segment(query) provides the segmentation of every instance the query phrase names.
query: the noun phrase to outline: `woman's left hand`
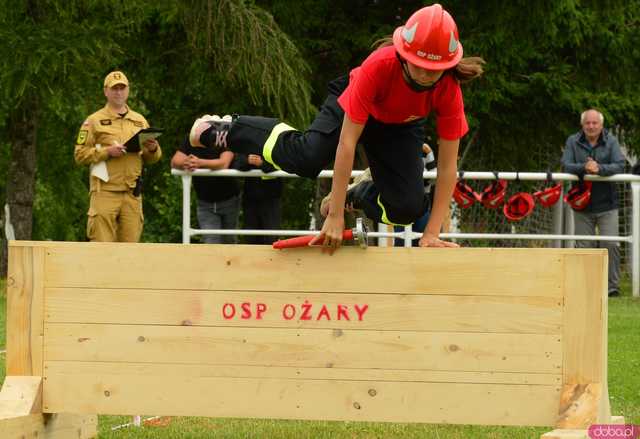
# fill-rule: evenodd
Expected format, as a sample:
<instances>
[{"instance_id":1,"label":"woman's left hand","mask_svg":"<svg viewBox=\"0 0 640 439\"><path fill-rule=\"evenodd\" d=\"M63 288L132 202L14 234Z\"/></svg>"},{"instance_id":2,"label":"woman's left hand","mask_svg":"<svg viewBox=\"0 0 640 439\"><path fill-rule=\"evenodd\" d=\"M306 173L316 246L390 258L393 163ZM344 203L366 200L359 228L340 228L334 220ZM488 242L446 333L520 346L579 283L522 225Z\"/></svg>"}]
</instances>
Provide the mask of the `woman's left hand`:
<instances>
[{"instance_id":1,"label":"woman's left hand","mask_svg":"<svg viewBox=\"0 0 640 439\"><path fill-rule=\"evenodd\" d=\"M424 233L419 241L419 247L445 247L454 248L461 247L457 244L452 242L440 240L438 236L426 233Z\"/></svg>"}]
</instances>

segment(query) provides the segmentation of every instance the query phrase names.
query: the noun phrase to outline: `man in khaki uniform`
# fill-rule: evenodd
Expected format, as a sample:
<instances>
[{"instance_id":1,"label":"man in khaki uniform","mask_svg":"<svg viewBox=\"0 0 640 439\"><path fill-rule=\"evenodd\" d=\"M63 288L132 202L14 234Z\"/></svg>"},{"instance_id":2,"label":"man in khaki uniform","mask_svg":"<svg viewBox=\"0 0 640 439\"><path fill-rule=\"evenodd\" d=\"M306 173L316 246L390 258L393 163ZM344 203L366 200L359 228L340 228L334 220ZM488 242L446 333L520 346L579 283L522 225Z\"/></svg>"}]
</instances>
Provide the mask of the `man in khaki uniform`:
<instances>
[{"instance_id":1,"label":"man in khaki uniform","mask_svg":"<svg viewBox=\"0 0 640 439\"><path fill-rule=\"evenodd\" d=\"M104 81L104 93L107 99L105 107L89 116L81 126L76 142L74 155L76 163L91 166L90 185L90 206L88 212L87 235L90 241L109 242L138 242L143 228L143 219L141 189L141 176L143 163L155 163L161 158L161 148L155 139L148 139L138 152L127 152L124 143L142 129L150 127L143 115L131 110L127 105L129 90L128 80L122 72L115 71L108 74Z\"/></svg>"}]
</instances>

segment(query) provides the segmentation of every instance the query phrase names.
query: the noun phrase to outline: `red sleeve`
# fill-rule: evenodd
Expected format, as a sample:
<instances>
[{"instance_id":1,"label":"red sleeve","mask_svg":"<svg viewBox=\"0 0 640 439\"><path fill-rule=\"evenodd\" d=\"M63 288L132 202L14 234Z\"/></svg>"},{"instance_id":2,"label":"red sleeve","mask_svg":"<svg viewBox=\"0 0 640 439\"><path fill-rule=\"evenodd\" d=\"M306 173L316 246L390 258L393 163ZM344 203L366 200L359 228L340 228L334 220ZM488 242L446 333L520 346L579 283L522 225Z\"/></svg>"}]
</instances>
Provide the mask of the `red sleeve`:
<instances>
[{"instance_id":1,"label":"red sleeve","mask_svg":"<svg viewBox=\"0 0 640 439\"><path fill-rule=\"evenodd\" d=\"M436 113L436 123L438 136L447 140L456 140L462 138L469 130L464 110L464 105L462 93L460 85L454 78L451 77L446 79L446 87L442 87L437 93L434 100L434 109Z\"/></svg>"},{"instance_id":2,"label":"red sleeve","mask_svg":"<svg viewBox=\"0 0 640 439\"><path fill-rule=\"evenodd\" d=\"M375 84L369 68L364 65L353 70L350 74L350 80L348 86L338 99L338 103L353 122L360 124L365 124L371 112L376 90Z\"/></svg>"}]
</instances>

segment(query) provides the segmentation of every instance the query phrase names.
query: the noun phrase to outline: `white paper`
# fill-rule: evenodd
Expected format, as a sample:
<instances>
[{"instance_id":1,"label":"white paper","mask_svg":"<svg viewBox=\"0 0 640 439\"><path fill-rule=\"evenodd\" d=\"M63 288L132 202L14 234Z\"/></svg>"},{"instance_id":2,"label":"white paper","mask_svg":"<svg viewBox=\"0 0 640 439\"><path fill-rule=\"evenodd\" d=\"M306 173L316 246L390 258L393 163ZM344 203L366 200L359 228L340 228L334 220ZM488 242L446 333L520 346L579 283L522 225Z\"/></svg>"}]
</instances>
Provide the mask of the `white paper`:
<instances>
[{"instance_id":1,"label":"white paper","mask_svg":"<svg viewBox=\"0 0 640 439\"><path fill-rule=\"evenodd\" d=\"M105 182L109 182L109 177L108 170L106 165L106 161L101 161L91 165L90 168L90 175L94 176ZM97 143L96 148L98 151L101 149L101 145Z\"/></svg>"}]
</instances>

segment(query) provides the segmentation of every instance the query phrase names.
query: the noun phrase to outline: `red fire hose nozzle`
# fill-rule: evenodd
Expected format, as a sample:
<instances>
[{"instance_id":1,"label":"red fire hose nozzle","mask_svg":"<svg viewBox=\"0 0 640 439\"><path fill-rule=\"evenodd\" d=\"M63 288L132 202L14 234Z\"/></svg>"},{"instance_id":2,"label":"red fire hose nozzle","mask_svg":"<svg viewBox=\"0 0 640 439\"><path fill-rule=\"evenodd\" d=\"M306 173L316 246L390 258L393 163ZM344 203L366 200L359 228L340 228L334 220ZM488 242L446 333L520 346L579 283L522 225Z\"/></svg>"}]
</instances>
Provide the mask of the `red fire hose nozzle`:
<instances>
[{"instance_id":1,"label":"red fire hose nozzle","mask_svg":"<svg viewBox=\"0 0 640 439\"><path fill-rule=\"evenodd\" d=\"M361 248L367 248L367 229L363 222L362 218L357 218L356 223L356 227L352 229L343 230L343 240L354 240L359 243ZM272 244L274 249L278 249L302 247L308 246L308 244L318 235L308 235L277 241Z\"/></svg>"}]
</instances>

